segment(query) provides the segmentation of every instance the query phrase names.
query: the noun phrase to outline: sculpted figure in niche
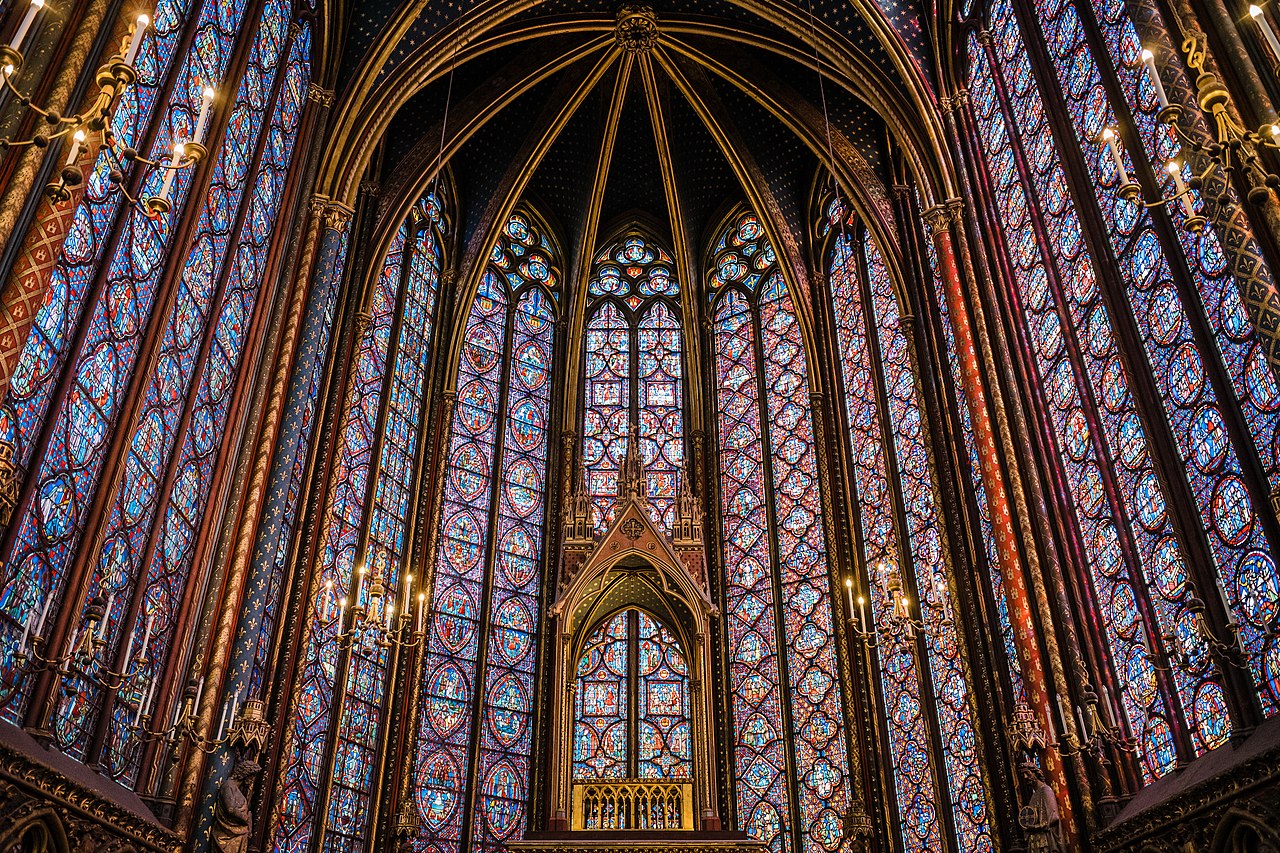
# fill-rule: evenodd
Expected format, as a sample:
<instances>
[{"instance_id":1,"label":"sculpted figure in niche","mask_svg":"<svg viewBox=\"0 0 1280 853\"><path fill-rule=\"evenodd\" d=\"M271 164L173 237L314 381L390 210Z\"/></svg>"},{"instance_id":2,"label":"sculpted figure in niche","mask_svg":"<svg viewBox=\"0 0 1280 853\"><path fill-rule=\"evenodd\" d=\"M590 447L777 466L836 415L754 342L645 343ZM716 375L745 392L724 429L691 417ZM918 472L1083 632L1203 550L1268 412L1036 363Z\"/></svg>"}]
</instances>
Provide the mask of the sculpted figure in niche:
<instances>
[{"instance_id":1,"label":"sculpted figure in niche","mask_svg":"<svg viewBox=\"0 0 1280 853\"><path fill-rule=\"evenodd\" d=\"M252 813L249 807L250 782L261 771L259 765L252 761L239 761L228 776L220 785L218 798L215 808L212 835L212 849L217 853L247 853L252 820Z\"/></svg>"},{"instance_id":2,"label":"sculpted figure in niche","mask_svg":"<svg viewBox=\"0 0 1280 853\"><path fill-rule=\"evenodd\" d=\"M1019 813L1019 822L1023 829L1030 853L1063 853L1060 829L1060 819L1056 795L1046 781L1041 770L1035 764L1023 763L1019 768L1019 774L1024 783L1024 801Z\"/></svg>"}]
</instances>

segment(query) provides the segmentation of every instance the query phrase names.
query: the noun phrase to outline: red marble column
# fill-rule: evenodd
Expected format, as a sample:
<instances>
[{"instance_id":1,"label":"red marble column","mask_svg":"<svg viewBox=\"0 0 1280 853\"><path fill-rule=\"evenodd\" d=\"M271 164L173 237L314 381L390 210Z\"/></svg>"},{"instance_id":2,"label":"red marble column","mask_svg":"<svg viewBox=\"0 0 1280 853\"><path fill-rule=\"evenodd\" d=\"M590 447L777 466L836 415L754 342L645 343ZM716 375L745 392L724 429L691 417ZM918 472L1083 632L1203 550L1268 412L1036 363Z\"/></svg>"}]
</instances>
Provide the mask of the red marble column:
<instances>
[{"instance_id":1,"label":"red marble column","mask_svg":"<svg viewBox=\"0 0 1280 853\"><path fill-rule=\"evenodd\" d=\"M1033 629L1033 610L1015 532L1011 504L996 449L996 437L982 380L974 332L957 262L951 227L952 213L938 208L928 213L954 334L974 436L978 444L982 481L986 491L1004 587L1028 699L1045 732L1056 730L1044 662ZM1055 749L1045 749L1044 754L1048 780L1057 795L1063 831L1068 841L1077 835L1062 761Z\"/></svg>"},{"instance_id":2,"label":"red marble column","mask_svg":"<svg viewBox=\"0 0 1280 853\"><path fill-rule=\"evenodd\" d=\"M77 163L83 178L76 187L68 187L68 197L55 201L46 194L41 200L11 272L0 293L0 400L6 395L20 356L32 327L35 315L43 302L53 270L59 258L98 152L98 145L85 145Z\"/></svg>"}]
</instances>

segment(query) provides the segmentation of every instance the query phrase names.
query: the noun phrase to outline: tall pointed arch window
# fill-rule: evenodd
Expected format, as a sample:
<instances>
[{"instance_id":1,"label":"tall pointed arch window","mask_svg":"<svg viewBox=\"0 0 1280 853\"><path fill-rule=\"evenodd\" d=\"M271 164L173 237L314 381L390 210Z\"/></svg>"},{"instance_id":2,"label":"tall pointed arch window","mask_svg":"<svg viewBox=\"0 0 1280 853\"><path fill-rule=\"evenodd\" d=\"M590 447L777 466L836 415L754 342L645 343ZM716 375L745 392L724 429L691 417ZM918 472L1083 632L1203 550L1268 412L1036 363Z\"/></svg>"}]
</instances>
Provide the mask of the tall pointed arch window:
<instances>
[{"instance_id":1,"label":"tall pointed arch window","mask_svg":"<svg viewBox=\"0 0 1280 853\"><path fill-rule=\"evenodd\" d=\"M416 206L394 234L362 322L339 434L330 494L320 534L319 568L311 597L299 675L293 696L284 752L284 783L277 802L272 842L283 849L305 848L326 808L323 850L357 849L367 836L375 757L385 723L389 650L370 635L339 643L338 634L352 626L340 618L358 605L370 615L370 624L384 624L406 583L412 497L422 475L424 430L428 415L427 393L448 210L438 195L428 195Z\"/></svg>"},{"instance_id":2,"label":"tall pointed arch window","mask_svg":"<svg viewBox=\"0 0 1280 853\"><path fill-rule=\"evenodd\" d=\"M849 804L848 754L834 637L831 589L809 392L809 368L796 310L773 249L753 212L735 216L718 239L713 256L711 312L714 332L725 607L732 709L733 757L738 825L777 851L835 850L841 838L841 822Z\"/></svg>"},{"instance_id":3,"label":"tall pointed arch window","mask_svg":"<svg viewBox=\"0 0 1280 853\"><path fill-rule=\"evenodd\" d=\"M691 776L692 754L689 668L685 650L667 627L644 611L629 609L615 614L595 629L587 639L576 667L573 773L574 780L615 779L686 779Z\"/></svg>"},{"instance_id":4,"label":"tall pointed arch window","mask_svg":"<svg viewBox=\"0 0 1280 853\"><path fill-rule=\"evenodd\" d=\"M858 617L875 637L899 821L898 831L905 851L994 849L985 787L977 757L974 704L966 674L938 509L908 332L882 257L868 233L860 243L842 227L829 256L831 297L838 338L845 407L849 425L854 490L860 523L858 563L866 568L870 602L863 599Z\"/></svg>"},{"instance_id":5,"label":"tall pointed arch window","mask_svg":"<svg viewBox=\"0 0 1280 853\"><path fill-rule=\"evenodd\" d=\"M671 255L651 239L634 232L600 250L593 259L586 336L584 382L583 462L597 530L605 530L613 520L620 468L631 436L638 435L646 474L649 502L658 524L671 529L679 481L684 462L683 351L679 288Z\"/></svg>"},{"instance_id":6,"label":"tall pointed arch window","mask_svg":"<svg viewBox=\"0 0 1280 853\"><path fill-rule=\"evenodd\" d=\"M285 199L285 181L310 77L311 25L293 21L294 3L270 0L258 8L236 0L196 3L160 0L154 27L143 36L137 82L127 87L112 122L119 141L158 159L192 134L205 85L214 83L225 128L209 142L209 186L192 192L193 169L175 173L171 214L153 219L126 201L110 180L111 161L103 154L95 165L0 414L0 430L30 468L10 530L0 583L0 713L13 722L22 719L31 680L19 677L16 667L19 637L42 614L46 629L63 608L73 608L72 626L102 611L100 654L73 664L53 710L53 738L68 755L96 763L127 786L137 783L141 753L134 723L160 684L191 575L238 377L262 314L260 293L270 282L269 250ZM124 648L135 665L119 691L104 692L94 679L102 665L121 667ZM157 195L163 174L130 164L124 180L140 180L144 195ZM104 467L113 442L123 452L120 469L104 480ZM75 597L65 595L71 573L87 573ZM185 33L202 47L183 55L176 52ZM243 72L227 76L237 51L247 59Z\"/></svg>"},{"instance_id":7,"label":"tall pointed arch window","mask_svg":"<svg viewBox=\"0 0 1280 853\"><path fill-rule=\"evenodd\" d=\"M457 379L457 398L450 431L439 540L422 671L412 789L422 828L412 842L414 851L496 851L507 841L520 838L525 825L532 739L538 623L543 578L547 463L555 319L559 279L558 260L544 228L527 212L512 215L494 248L466 318Z\"/></svg>"},{"instance_id":8,"label":"tall pointed arch window","mask_svg":"<svg viewBox=\"0 0 1280 853\"><path fill-rule=\"evenodd\" d=\"M1148 780L1226 740L1228 718L1221 674L1197 622L1193 598L1219 597L1241 629L1241 638L1264 712L1277 711L1276 639L1263 625L1279 599L1271 515L1264 500L1275 477L1274 442L1279 394L1247 321L1222 251L1210 230L1196 240L1116 196L1116 165L1091 141L1118 117L1106 94L1106 77L1116 81L1139 108L1133 116L1151 159L1176 154L1169 137L1154 133L1153 94L1136 68L1137 37L1124 11L1053 2L1033 5L1040 19L1019 20L1009 0L997 0L989 10L995 39L969 38L969 76L976 122L1006 230L1017 301L1029 324L1031 344L1083 540L1087 569L1121 690L1108 711L1125 719L1137 740ZM1054 138L1041 92L1061 86L1072 136ZM1044 41L1052 63L1045 69L1034 68L1022 36L1025 28ZM1096 185L1073 198L1065 162L1078 162ZM1087 243L1081 217L1097 217L1108 237L1100 246ZM1085 40L1090 27L1100 27L1110 55L1095 57ZM1179 523L1174 505L1188 506L1196 523ZM1171 678L1158 676L1167 657ZM1155 393L1135 394L1134 387L1152 388Z\"/></svg>"}]
</instances>

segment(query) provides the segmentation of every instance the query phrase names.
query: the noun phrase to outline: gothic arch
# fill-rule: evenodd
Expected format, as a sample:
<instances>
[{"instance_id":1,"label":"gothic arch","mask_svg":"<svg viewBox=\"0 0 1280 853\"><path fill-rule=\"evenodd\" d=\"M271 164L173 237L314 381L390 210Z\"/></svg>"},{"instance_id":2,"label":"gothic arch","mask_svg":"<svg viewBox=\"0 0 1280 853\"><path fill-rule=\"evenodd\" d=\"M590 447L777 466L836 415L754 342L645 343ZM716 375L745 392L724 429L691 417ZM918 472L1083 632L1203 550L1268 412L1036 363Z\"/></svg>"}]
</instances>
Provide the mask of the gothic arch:
<instances>
[{"instance_id":1,"label":"gothic arch","mask_svg":"<svg viewBox=\"0 0 1280 853\"><path fill-rule=\"evenodd\" d=\"M10 827L0 832L0 849L5 851L14 850L23 853L71 853L71 847L63 820L53 807L45 806L33 809L24 815L20 814Z\"/></svg>"}]
</instances>

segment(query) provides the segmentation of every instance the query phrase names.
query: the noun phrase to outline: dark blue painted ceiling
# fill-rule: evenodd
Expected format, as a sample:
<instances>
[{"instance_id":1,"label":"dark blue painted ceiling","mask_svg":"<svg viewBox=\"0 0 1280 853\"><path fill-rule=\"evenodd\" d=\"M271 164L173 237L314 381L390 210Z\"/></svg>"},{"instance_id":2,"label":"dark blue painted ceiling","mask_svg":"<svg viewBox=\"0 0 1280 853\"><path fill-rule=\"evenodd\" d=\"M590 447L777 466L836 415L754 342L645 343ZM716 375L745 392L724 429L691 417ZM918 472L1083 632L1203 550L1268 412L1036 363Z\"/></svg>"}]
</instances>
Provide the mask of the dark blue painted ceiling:
<instances>
[{"instance_id":1,"label":"dark blue painted ceiling","mask_svg":"<svg viewBox=\"0 0 1280 853\"><path fill-rule=\"evenodd\" d=\"M849 0L792 0L798 8L796 20L802 34L810 27L809 17L840 33L875 63L890 71L889 59L878 41ZM403 0L354 0L350 3L349 22L339 81L351 80L356 67ZM395 68L436 33L453 23L466 11L478 4L478 0L428 0L405 35L395 46L390 61L380 72L379 77ZM753 13L725 0L648 0L659 19L710 19L778 34L776 30ZM880 4L917 64L932 79L932 63L926 27L929 0L880 0ZM620 3L595 0L548 0L515 18L520 21L590 15L613 15Z\"/></svg>"},{"instance_id":2,"label":"dark blue painted ceiling","mask_svg":"<svg viewBox=\"0 0 1280 853\"><path fill-rule=\"evenodd\" d=\"M383 181L393 198L397 181L410 182L429 168L435 156L447 99L453 113L448 120L458 126L467 110L490 102L531 70L589 40L589 35L569 33L503 48L458 68L452 80L440 78L410 99L395 115L385 139ZM750 95L676 53L667 52L698 95L707 100L746 160L756 163L781 216L796 233L803 233L818 158L786 125ZM558 72L488 119L450 162L457 185L463 234L471 233L507 172L527 167L520 151L537 127L560 108L572 87L602 55L597 53ZM616 77L616 65L596 85L528 177L526 194L552 223L566 247L581 239ZM687 233L699 251L717 223L712 220L728 207L747 198L736 174L697 112L655 60L655 84L663 105L666 133ZM867 105L829 81L820 92L817 73L805 64L716 36L680 36L692 48L767 83L774 97L808 102L810 118L825 98L832 126L848 136L885 180L884 123ZM662 224L660 235L669 241L668 208L656 137L638 66L628 89L601 204L600 227L605 231L634 213ZM700 17L714 17L730 28L760 27L758 20L724 0L659 1L653 4L659 16ZM574 0L550 0L536 14L612 16L614 5ZM815 12L830 25L845 25L851 6L815 2ZM436 26L446 25L459 10L446 4L434 11ZM772 38L788 37L774 29Z\"/></svg>"}]
</instances>

